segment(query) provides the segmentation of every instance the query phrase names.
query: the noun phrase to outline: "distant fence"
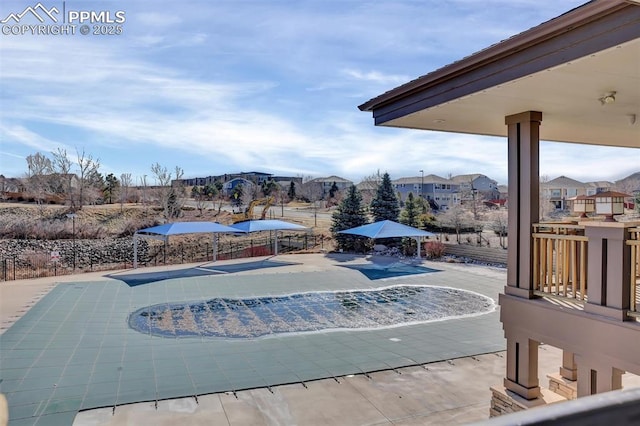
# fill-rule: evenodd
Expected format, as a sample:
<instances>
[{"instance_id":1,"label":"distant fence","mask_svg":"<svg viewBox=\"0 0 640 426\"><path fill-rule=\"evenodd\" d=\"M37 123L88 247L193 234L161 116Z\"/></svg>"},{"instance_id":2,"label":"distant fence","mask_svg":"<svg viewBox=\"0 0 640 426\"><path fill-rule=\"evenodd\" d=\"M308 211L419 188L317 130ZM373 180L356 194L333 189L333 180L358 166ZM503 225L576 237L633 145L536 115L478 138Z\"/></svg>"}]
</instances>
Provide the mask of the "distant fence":
<instances>
[{"instance_id":1,"label":"distant fence","mask_svg":"<svg viewBox=\"0 0 640 426\"><path fill-rule=\"evenodd\" d=\"M445 254L468 258L477 261L490 263L503 264L507 263L507 249L476 246L460 244L445 244Z\"/></svg>"},{"instance_id":2,"label":"distant fence","mask_svg":"<svg viewBox=\"0 0 640 426\"><path fill-rule=\"evenodd\" d=\"M53 258L50 252L32 252L25 255L0 259L0 281L5 281L67 275L88 272L104 271L133 268L133 251L130 256L126 256L130 259L126 261L111 259L107 256L98 257L88 256L81 262L76 258L67 256L59 258ZM214 256L212 243L195 241L164 244L159 241L151 241L148 245L140 244L144 249L138 253L138 265L143 266L157 266L175 264L213 261ZM221 260L266 256L274 254L274 238L251 238L242 237L220 240L217 246L216 259ZM278 237L278 254L302 250L310 250L323 245L325 238L321 235L286 235Z\"/></svg>"}]
</instances>

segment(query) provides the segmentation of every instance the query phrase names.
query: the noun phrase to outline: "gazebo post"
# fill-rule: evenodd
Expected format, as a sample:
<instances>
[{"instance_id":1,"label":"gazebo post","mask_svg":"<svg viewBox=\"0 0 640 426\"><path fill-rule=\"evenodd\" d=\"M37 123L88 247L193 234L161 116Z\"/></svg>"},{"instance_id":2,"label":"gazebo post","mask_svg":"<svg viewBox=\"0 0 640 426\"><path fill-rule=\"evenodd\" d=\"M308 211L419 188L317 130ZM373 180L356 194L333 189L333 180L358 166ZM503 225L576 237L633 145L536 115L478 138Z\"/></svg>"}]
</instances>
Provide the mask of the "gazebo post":
<instances>
[{"instance_id":1,"label":"gazebo post","mask_svg":"<svg viewBox=\"0 0 640 426\"><path fill-rule=\"evenodd\" d=\"M276 256L278 255L278 251L277 234L277 230L274 230L274 256Z\"/></svg>"},{"instance_id":2,"label":"gazebo post","mask_svg":"<svg viewBox=\"0 0 640 426\"><path fill-rule=\"evenodd\" d=\"M218 235L217 233L213 233L213 245L212 243L213 249L213 258L212 256L214 263L217 259L217 243Z\"/></svg>"},{"instance_id":3,"label":"gazebo post","mask_svg":"<svg viewBox=\"0 0 640 426\"><path fill-rule=\"evenodd\" d=\"M133 269L137 269L137 256L138 240L138 236L137 232L135 232L133 238L133 249L134 253L133 260Z\"/></svg>"}]
</instances>

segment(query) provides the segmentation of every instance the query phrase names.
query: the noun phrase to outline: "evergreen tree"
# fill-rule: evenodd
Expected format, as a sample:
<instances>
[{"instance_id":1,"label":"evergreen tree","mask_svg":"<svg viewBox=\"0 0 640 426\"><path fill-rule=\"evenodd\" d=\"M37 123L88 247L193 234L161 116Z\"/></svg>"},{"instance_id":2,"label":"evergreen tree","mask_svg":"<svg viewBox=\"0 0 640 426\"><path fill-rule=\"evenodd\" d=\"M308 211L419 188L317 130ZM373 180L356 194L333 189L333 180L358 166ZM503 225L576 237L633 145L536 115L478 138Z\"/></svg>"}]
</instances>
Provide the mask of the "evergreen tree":
<instances>
[{"instance_id":1,"label":"evergreen tree","mask_svg":"<svg viewBox=\"0 0 640 426\"><path fill-rule=\"evenodd\" d=\"M404 208L400 215L400 223L410 226L415 227L419 227L421 208L418 201L414 198L413 193L410 192L407 197Z\"/></svg>"},{"instance_id":2,"label":"evergreen tree","mask_svg":"<svg viewBox=\"0 0 640 426\"><path fill-rule=\"evenodd\" d=\"M362 237L345 234L339 234L338 232L366 224L367 220L362 203L362 195L356 190L355 186L351 186L348 191L347 196L341 201L332 217L333 222L331 228L332 235L336 239L339 249L350 251L363 251L366 246L366 240Z\"/></svg>"},{"instance_id":3,"label":"evergreen tree","mask_svg":"<svg viewBox=\"0 0 640 426\"><path fill-rule=\"evenodd\" d=\"M261 189L265 197L269 197L272 193L276 191L278 187L278 184L273 180L271 179L267 181L263 181L261 185Z\"/></svg>"},{"instance_id":4,"label":"evergreen tree","mask_svg":"<svg viewBox=\"0 0 640 426\"><path fill-rule=\"evenodd\" d=\"M105 177L105 186L103 190L104 200L109 204L113 204L113 199L117 191L120 186L118 179L111 173Z\"/></svg>"},{"instance_id":5,"label":"evergreen tree","mask_svg":"<svg viewBox=\"0 0 640 426\"><path fill-rule=\"evenodd\" d=\"M400 213L399 203L394 190L388 172L383 175L382 181L379 185L375 196L371 203L371 211L375 222L386 220L397 221Z\"/></svg>"},{"instance_id":6,"label":"evergreen tree","mask_svg":"<svg viewBox=\"0 0 640 426\"><path fill-rule=\"evenodd\" d=\"M168 195L167 206L168 218L179 218L181 215L181 206L179 202L178 197L177 191L172 187Z\"/></svg>"},{"instance_id":7,"label":"evergreen tree","mask_svg":"<svg viewBox=\"0 0 640 426\"><path fill-rule=\"evenodd\" d=\"M329 196L330 198L334 198L337 193L339 190L339 189L335 181L334 181L331 186L329 192Z\"/></svg>"},{"instance_id":8,"label":"evergreen tree","mask_svg":"<svg viewBox=\"0 0 640 426\"><path fill-rule=\"evenodd\" d=\"M238 208L243 204L244 189L242 184L237 184L233 189L231 195L231 200L230 200L233 207Z\"/></svg>"},{"instance_id":9,"label":"evergreen tree","mask_svg":"<svg viewBox=\"0 0 640 426\"><path fill-rule=\"evenodd\" d=\"M203 189L203 192L205 196L208 200L212 200L218 195L219 191L219 190L216 185L210 183L206 185L205 185Z\"/></svg>"},{"instance_id":10,"label":"evergreen tree","mask_svg":"<svg viewBox=\"0 0 640 426\"><path fill-rule=\"evenodd\" d=\"M295 182L291 180L290 185L288 192L288 196L290 200L294 200L296 197L296 193Z\"/></svg>"}]
</instances>

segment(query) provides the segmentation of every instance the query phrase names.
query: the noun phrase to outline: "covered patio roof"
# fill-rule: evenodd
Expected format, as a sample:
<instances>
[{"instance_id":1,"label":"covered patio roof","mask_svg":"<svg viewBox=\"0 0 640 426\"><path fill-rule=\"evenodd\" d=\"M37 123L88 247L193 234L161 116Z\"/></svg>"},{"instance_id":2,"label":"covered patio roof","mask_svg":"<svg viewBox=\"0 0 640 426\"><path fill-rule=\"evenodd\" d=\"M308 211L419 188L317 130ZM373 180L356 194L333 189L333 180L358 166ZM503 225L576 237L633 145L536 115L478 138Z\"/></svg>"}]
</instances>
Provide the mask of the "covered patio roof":
<instances>
[{"instance_id":1,"label":"covered patio roof","mask_svg":"<svg viewBox=\"0 0 640 426\"><path fill-rule=\"evenodd\" d=\"M504 117L526 111L542 111L544 124L540 129L541 140L640 148L640 2L636 0L597 0L585 4L562 15L481 51L382 94L358 106L363 111L372 111L376 125L506 137L507 133ZM613 99L604 99L613 94Z\"/></svg>"}]
</instances>

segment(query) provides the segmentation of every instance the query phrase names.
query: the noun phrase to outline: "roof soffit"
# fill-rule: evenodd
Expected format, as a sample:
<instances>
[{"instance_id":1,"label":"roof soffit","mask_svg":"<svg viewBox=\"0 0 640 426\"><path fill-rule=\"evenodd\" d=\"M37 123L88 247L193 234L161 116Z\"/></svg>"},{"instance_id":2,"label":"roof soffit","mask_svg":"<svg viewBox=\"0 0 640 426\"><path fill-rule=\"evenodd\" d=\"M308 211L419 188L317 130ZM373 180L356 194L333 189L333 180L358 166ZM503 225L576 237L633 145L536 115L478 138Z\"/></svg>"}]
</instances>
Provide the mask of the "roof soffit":
<instances>
[{"instance_id":1,"label":"roof soffit","mask_svg":"<svg viewBox=\"0 0 640 426\"><path fill-rule=\"evenodd\" d=\"M531 110L544 112L540 138L546 140L632 147L640 147L640 124L632 124L634 117L640 122L640 6L613 1L588 4L573 11L491 48L388 92L360 106L364 110L373 111L376 124L380 125L498 136L506 136L505 116ZM616 104L602 106L599 100L605 93L616 91Z\"/></svg>"}]
</instances>

